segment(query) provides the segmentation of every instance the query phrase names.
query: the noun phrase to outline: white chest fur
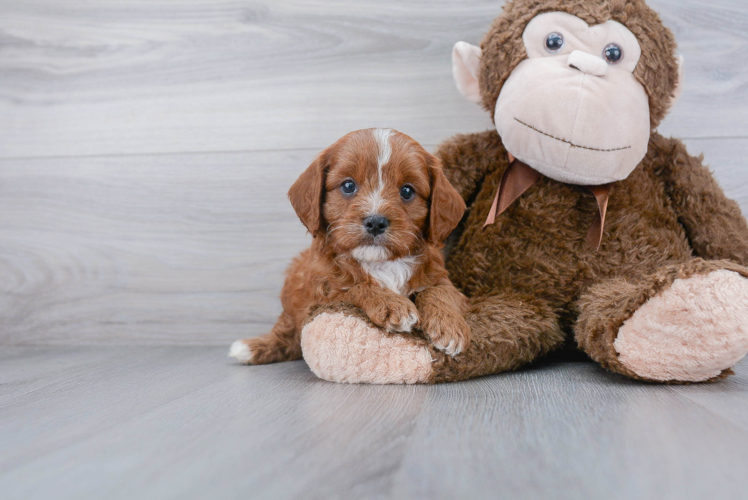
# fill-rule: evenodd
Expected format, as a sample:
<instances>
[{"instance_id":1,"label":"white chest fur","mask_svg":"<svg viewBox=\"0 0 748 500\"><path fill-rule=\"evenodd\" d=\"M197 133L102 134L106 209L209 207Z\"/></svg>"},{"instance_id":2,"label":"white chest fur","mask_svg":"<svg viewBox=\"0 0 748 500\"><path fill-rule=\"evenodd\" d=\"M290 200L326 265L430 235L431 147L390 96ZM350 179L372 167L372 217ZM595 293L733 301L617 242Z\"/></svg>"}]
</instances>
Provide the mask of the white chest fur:
<instances>
[{"instance_id":1,"label":"white chest fur","mask_svg":"<svg viewBox=\"0 0 748 500\"><path fill-rule=\"evenodd\" d=\"M412 275L417 259L418 258L410 256L390 261L374 262L365 262L361 263L363 269L383 287L387 288L399 294L408 295L410 291L408 285L408 283Z\"/></svg>"},{"instance_id":2,"label":"white chest fur","mask_svg":"<svg viewBox=\"0 0 748 500\"><path fill-rule=\"evenodd\" d=\"M354 249L353 256L361 265L363 269L383 287L387 288L399 294L406 295L410 293L408 283L412 276L415 267L418 261L418 256L409 256L392 260L385 260L388 252L383 247L367 246Z\"/></svg>"}]
</instances>

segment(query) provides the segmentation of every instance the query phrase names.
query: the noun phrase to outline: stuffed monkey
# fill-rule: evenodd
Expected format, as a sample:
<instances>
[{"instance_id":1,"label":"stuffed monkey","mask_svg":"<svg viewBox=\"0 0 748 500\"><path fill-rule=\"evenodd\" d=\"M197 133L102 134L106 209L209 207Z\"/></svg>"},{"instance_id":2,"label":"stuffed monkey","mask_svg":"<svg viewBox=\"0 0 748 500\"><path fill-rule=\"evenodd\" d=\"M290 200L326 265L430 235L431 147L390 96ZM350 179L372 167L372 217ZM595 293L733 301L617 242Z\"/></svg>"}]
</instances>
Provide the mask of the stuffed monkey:
<instances>
[{"instance_id":1,"label":"stuffed monkey","mask_svg":"<svg viewBox=\"0 0 748 500\"><path fill-rule=\"evenodd\" d=\"M606 368L631 378L654 382L696 382L722 379L748 351L748 240L748 228L737 203L727 199L702 161L689 155L681 141L662 137L655 130L680 95L683 74L673 35L643 0L517 0L507 3L478 48L459 41L453 51L453 71L459 92L491 113L496 130L452 137L437 149L447 177L467 202L468 211L446 261L452 282L471 299L466 319L473 335L469 348L454 358L432 347L422 335L391 335L371 326L361 312L342 303L316 311L302 332L303 356L317 375L328 380L375 383L429 383L453 381L515 369L571 344Z\"/></svg>"}]
</instances>

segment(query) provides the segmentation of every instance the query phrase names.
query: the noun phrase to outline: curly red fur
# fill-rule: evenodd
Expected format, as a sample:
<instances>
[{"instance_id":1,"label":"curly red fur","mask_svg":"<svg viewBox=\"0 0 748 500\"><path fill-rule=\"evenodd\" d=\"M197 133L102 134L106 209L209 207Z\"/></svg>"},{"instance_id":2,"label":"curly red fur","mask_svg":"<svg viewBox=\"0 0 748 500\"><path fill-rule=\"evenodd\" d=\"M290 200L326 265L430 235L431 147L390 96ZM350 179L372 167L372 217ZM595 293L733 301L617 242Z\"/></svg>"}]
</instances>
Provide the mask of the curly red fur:
<instances>
[{"instance_id":1,"label":"curly red fur","mask_svg":"<svg viewBox=\"0 0 748 500\"><path fill-rule=\"evenodd\" d=\"M373 323L389 330L410 329L409 318L420 316L421 326L434 342L446 346L453 340L461 351L469 340L469 330L463 318L467 303L465 297L449 282L440 250L442 241L458 223L465 210L465 203L444 176L440 162L407 135L394 131L384 134L391 149L387 158L382 158L382 145L373 129L351 132L320 154L290 189L289 198L301 220L314 237L311 247L295 258L288 269L281 297L283 312L273 330L267 335L245 341L252 354L251 363L258 364L301 358L300 331L311 310L321 304L344 301L361 308ZM400 294L384 286L366 269L366 264L356 252L363 247L380 256L374 265L407 257L410 274ZM374 212L385 217L390 223L385 233L373 236L364 230L363 220ZM412 200L404 200L399 193L402 185L411 185L416 194ZM358 188L354 195L343 193L341 186L346 180L353 180Z\"/></svg>"}]
</instances>

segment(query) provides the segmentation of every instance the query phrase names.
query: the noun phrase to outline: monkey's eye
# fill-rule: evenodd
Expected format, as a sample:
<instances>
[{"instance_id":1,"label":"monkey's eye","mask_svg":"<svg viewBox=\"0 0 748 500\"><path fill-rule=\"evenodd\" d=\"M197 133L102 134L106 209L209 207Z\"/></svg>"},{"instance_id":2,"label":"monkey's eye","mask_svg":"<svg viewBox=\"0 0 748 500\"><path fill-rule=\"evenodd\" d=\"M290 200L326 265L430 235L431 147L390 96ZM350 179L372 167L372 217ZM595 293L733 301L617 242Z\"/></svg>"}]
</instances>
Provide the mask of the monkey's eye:
<instances>
[{"instance_id":1,"label":"monkey's eye","mask_svg":"<svg viewBox=\"0 0 748 500\"><path fill-rule=\"evenodd\" d=\"M347 179L343 181L340 187L341 192L345 195L349 196L355 194L357 190L357 186L355 182L351 179Z\"/></svg>"},{"instance_id":2,"label":"monkey's eye","mask_svg":"<svg viewBox=\"0 0 748 500\"><path fill-rule=\"evenodd\" d=\"M564 37L559 33L555 32L548 35L545 41L545 46L547 51L553 53L558 52L564 45Z\"/></svg>"},{"instance_id":3,"label":"monkey's eye","mask_svg":"<svg viewBox=\"0 0 748 500\"><path fill-rule=\"evenodd\" d=\"M400 189L400 195L403 200L408 201L412 200L415 196L416 192L413 186L409 184L404 184Z\"/></svg>"},{"instance_id":4,"label":"monkey's eye","mask_svg":"<svg viewBox=\"0 0 748 500\"><path fill-rule=\"evenodd\" d=\"M603 56L606 61L610 64L616 64L620 62L623 58L623 52L620 46L616 44L610 44L605 47L603 52Z\"/></svg>"}]
</instances>

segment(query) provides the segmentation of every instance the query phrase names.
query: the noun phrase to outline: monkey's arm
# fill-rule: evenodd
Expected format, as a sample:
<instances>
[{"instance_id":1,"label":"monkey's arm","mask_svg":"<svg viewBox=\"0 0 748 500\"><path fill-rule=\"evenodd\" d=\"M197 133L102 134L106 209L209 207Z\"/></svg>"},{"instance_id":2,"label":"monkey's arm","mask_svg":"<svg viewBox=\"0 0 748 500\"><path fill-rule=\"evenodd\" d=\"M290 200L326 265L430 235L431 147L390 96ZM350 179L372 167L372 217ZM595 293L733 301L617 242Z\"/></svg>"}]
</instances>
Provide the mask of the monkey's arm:
<instances>
[{"instance_id":1,"label":"monkey's arm","mask_svg":"<svg viewBox=\"0 0 748 500\"><path fill-rule=\"evenodd\" d=\"M726 196L707 167L702 164L702 157L695 158L689 155L684 144L679 141L657 138L662 146L659 154L670 159L662 168L668 192L681 223L685 229L691 245L697 256L710 260L727 259L743 265L748 265L748 227L738 204Z\"/></svg>"},{"instance_id":2,"label":"monkey's arm","mask_svg":"<svg viewBox=\"0 0 748 500\"><path fill-rule=\"evenodd\" d=\"M475 193L479 188L487 172L497 169L501 165L505 167L508 162L506 152L496 131L492 131L470 134L459 134L447 140L440 144L435 154L441 160L445 176L468 204Z\"/></svg>"}]
</instances>

